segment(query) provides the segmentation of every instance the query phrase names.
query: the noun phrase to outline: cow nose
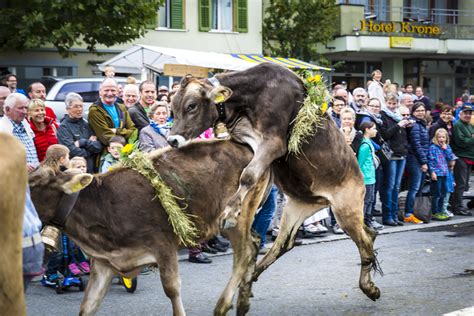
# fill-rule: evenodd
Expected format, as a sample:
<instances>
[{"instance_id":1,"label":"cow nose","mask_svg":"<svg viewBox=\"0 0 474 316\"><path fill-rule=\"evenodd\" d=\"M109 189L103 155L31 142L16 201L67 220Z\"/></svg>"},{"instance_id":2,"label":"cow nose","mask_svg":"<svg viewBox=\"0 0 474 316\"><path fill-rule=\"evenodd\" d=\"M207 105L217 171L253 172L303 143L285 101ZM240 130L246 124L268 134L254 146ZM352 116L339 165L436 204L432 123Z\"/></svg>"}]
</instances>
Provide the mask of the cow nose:
<instances>
[{"instance_id":1,"label":"cow nose","mask_svg":"<svg viewBox=\"0 0 474 316\"><path fill-rule=\"evenodd\" d=\"M179 144L179 142L177 138L178 137L170 136L167 139L168 142L172 147L177 148L178 148Z\"/></svg>"}]
</instances>

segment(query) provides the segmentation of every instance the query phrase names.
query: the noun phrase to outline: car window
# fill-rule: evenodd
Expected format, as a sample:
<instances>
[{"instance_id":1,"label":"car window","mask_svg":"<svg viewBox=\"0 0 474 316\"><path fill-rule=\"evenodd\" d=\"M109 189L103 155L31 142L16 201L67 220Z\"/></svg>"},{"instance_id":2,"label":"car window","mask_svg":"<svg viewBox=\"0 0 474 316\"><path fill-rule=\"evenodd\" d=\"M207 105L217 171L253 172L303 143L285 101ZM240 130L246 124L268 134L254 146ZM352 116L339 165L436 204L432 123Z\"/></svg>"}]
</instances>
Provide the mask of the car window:
<instances>
[{"instance_id":1,"label":"car window","mask_svg":"<svg viewBox=\"0 0 474 316\"><path fill-rule=\"evenodd\" d=\"M72 83L68 83L63 86L60 90L55 99L55 101L64 101L68 93L73 92L80 94L83 98L85 102L95 102L98 98L98 91L95 82L76 82Z\"/></svg>"}]
</instances>

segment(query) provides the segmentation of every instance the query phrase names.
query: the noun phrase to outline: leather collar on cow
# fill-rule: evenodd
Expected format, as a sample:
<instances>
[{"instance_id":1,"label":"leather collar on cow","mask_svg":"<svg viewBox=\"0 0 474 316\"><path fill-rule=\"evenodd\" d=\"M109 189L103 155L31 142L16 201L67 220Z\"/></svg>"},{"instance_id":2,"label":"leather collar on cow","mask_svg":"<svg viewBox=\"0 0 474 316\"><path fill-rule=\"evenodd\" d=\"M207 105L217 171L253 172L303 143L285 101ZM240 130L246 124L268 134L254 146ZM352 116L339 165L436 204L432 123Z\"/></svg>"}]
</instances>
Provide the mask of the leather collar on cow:
<instances>
[{"instance_id":1,"label":"leather collar on cow","mask_svg":"<svg viewBox=\"0 0 474 316\"><path fill-rule=\"evenodd\" d=\"M69 216L73 208L77 201L80 191L69 194L63 194L63 195L57 205L55 214L50 223L59 228L59 229L63 229L67 219Z\"/></svg>"}]
</instances>

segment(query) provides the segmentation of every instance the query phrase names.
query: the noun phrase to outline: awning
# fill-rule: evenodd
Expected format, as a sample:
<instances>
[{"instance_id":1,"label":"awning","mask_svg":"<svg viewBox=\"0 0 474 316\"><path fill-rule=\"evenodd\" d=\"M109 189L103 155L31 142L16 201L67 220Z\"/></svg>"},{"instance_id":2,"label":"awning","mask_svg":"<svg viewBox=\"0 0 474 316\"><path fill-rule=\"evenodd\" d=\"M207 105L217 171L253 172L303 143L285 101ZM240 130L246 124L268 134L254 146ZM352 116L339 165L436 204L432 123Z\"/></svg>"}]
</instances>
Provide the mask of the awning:
<instances>
[{"instance_id":1,"label":"awning","mask_svg":"<svg viewBox=\"0 0 474 316\"><path fill-rule=\"evenodd\" d=\"M333 69L319 66L299 60L295 58L272 57L254 54L230 54L234 57L250 62L258 64L266 62L274 63L288 68L297 69L322 70L325 71L330 71Z\"/></svg>"},{"instance_id":2,"label":"awning","mask_svg":"<svg viewBox=\"0 0 474 316\"><path fill-rule=\"evenodd\" d=\"M197 51L144 45L135 45L111 59L99 64L99 69L103 71L106 66L113 66L116 73L122 73L141 74L145 69L149 69L159 72L164 72L164 64L176 64L228 70L244 70L263 62L272 62L290 68L322 70L330 71L332 69L317 66L292 58L266 57L259 55L252 55L230 54Z\"/></svg>"}]
</instances>

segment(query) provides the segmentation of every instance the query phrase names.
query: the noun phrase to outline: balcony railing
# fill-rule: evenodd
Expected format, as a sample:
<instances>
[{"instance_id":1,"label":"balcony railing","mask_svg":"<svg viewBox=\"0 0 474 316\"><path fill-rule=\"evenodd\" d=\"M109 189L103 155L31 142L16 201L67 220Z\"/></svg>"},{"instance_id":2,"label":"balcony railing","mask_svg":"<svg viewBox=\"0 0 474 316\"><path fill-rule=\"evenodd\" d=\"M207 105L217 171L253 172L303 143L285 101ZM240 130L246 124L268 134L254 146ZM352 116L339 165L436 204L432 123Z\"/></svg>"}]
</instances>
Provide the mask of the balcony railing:
<instances>
[{"instance_id":1,"label":"balcony railing","mask_svg":"<svg viewBox=\"0 0 474 316\"><path fill-rule=\"evenodd\" d=\"M444 24L452 24L456 25L462 23L463 19L474 21L474 10L461 10L433 8L429 9L428 8L410 7L394 7L384 4L368 5L366 0L339 0L339 4L351 4L364 5L365 9L365 18L383 21L395 20L396 21L414 21L429 24L429 23Z\"/></svg>"}]
</instances>

